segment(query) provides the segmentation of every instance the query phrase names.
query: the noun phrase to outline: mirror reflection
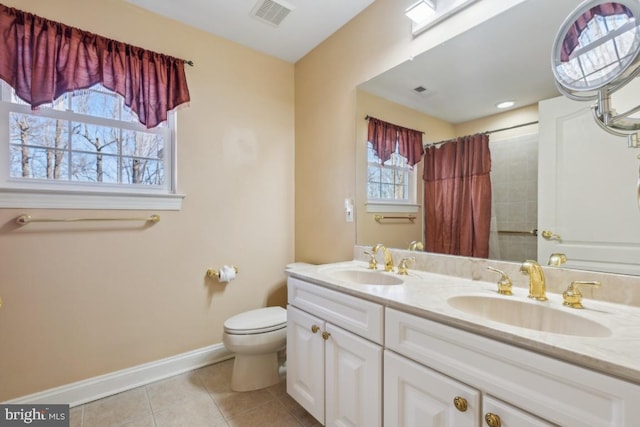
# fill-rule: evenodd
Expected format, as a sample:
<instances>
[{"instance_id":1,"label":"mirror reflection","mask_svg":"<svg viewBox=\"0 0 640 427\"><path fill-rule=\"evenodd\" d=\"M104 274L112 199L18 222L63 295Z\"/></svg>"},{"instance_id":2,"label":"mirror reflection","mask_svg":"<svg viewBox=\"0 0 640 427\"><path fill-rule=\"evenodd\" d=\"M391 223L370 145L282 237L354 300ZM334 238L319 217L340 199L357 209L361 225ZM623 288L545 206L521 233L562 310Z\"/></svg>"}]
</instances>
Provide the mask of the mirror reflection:
<instances>
[{"instance_id":1,"label":"mirror reflection","mask_svg":"<svg viewBox=\"0 0 640 427\"><path fill-rule=\"evenodd\" d=\"M551 107L539 107L538 101L559 98L549 61L555 34L576 6L576 1L537 0L525 2L494 18L358 86L357 95L357 141L364 141L357 149L357 192L356 203L357 243L363 245L379 243L406 249L414 240L424 241L424 161L415 167L415 200L400 207L373 203L367 200L367 125L366 116L372 116L402 126L423 131L425 144L430 144L479 133L488 134L491 153L492 209L489 258L519 262L533 258L546 265L552 253L568 252L568 267L638 274L635 268L611 268L591 260L587 262L577 259L584 247L590 249L605 230L594 230L592 217L590 226L569 227L565 220L555 222L538 218L539 202L547 212L550 198L575 218L577 206L582 217L585 205L569 198L581 184L565 179L554 169L546 173L545 164L538 165L539 139L552 140L556 136L540 135L539 120ZM611 255L622 264L638 264L616 249ZM539 197L540 178L546 189L553 179L557 189L546 191L551 197ZM637 161L634 153L622 153L627 166L629 157L634 158L633 173L637 175ZM515 105L499 111L495 105L506 100L513 100ZM557 169L570 169L571 159L559 159ZM620 221L640 223L640 219L626 214ZM628 240L619 232L624 245L636 248L637 242ZM602 161L602 152L594 150L595 164ZM550 132L567 132L563 122ZM594 216L602 221L604 212L598 207ZM566 114L568 124L576 116L573 112ZM375 216L389 217L388 221L374 221ZM572 132L579 134L581 127L579 123ZM414 222L399 218L415 216ZM578 146L581 152L587 148Z\"/></svg>"},{"instance_id":2,"label":"mirror reflection","mask_svg":"<svg viewBox=\"0 0 640 427\"><path fill-rule=\"evenodd\" d=\"M554 42L553 51L553 71L558 87L563 94L571 99L584 100L597 99L593 109L594 118L602 130L617 136L626 137L630 148L640 148L640 140L636 131L640 130L640 120L631 116L640 110L640 106L636 106L630 110L618 114L612 105L611 94L628 84L639 72L638 61L640 57L640 31L636 17L640 15L640 5L636 1L620 0L616 2L595 2L591 0L582 4L569 16L560 29Z\"/></svg>"},{"instance_id":3,"label":"mirror reflection","mask_svg":"<svg viewBox=\"0 0 640 427\"><path fill-rule=\"evenodd\" d=\"M564 92L572 96L583 97L583 92L601 88L619 77L636 59L640 45L640 39L637 25L633 12L624 4L616 2L607 2L594 5L587 5L587 9L571 15L561 29L554 47L553 71ZM580 95L572 91L580 91ZM594 92L588 92L592 97Z\"/></svg>"},{"instance_id":4,"label":"mirror reflection","mask_svg":"<svg viewBox=\"0 0 640 427\"><path fill-rule=\"evenodd\" d=\"M538 172L537 105L528 106L505 113L455 125L445 122L363 91L358 91L358 108L361 113L374 111L381 116L406 123L423 124L438 141L451 139L457 134L466 135L489 131L489 142L491 153L491 180L493 188L490 245L489 258L516 261L537 258L537 247L535 235L537 226L537 176ZM416 205L410 203L400 212L395 211L396 207L391 207L365 204L364 198L357 197L357 239L359 244L370 245L381 242L393 247L408 248L413 240L423 240L424 212L423 200L424 184L423 178L424 162L420 162L414 170ZM358 188L366 188L364 176L371 175L359 168ZM359 140L366 140L366 122L364 127L359 123ZM359 160L360 166L368 162L362 153ZM376 221L375 216L384 216L384 220ZM414 217L413 222L405 219Z\"/></svg>"}]
</instances>

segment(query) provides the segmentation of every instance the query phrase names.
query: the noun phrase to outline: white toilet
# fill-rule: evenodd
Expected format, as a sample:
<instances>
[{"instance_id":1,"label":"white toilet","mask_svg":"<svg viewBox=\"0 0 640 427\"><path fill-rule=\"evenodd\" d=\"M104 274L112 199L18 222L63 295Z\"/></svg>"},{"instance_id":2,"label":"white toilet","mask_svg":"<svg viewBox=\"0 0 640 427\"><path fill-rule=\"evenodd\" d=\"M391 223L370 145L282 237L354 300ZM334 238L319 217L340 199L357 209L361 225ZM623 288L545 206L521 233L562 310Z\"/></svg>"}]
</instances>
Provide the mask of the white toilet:
<instances>
[{"instance_id":1,"label":"white toilet","mask_svg":"<svg viewBox=\"0 0 640 427\"><path fill-rule=\"evenodd\" d=\"M224 323L223 343L227 349L236 354L232 374L231 389L235 391L245 391L256 390L276 384L280 381L278 353L286 348L286 329L287 315L286 310L278 306L273 306L244 312L227 319Z\"/></svg>"}]
</instances>

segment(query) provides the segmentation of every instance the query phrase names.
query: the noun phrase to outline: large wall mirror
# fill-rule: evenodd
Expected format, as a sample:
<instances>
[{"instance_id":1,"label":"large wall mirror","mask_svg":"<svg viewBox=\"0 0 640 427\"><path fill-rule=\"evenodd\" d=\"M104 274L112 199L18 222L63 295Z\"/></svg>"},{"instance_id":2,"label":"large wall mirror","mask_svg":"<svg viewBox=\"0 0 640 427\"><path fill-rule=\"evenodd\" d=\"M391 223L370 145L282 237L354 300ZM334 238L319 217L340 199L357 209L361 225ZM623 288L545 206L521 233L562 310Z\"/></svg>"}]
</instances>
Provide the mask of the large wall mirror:
<instances>
[{"instance_id":1,"label":"large wall mirror","mask_svg":"<svg viewBox=\"0 0 640 427\"><path fill-rule=\"evenodd\" d=\"M633 176L637 177L637 152L626 151L626 142L608 146L601 152L594 148L593 160L583 160L587 166L618 150L625 163L619 165L622 176L601 176L595 169L585 173L600 181L585 180L583 186L596 186L603 181L623 195L600 201L578 196L573 201L574 190L560 174L564 170L573 175L581 174L570 165L582 162L568 157L567 150L588 151L590 144L574 147L554 142L550 149L548 141L573 132L572 141L583 139L582 119L591 121L588 102L582 107L571 104L572 113L556 113L556 104L563 101L555 85L551 65L551 53L554 37L565 19L580 2L573 0L528 0L448 41L358 86L357 95L356 240L361 246L382 243L388 246L407 249L412 241L423 239L422 164L417 167L416 205L405 210L370 208L366 199L367 152L366 147L367 127L366 116L371 116L403 126L424 131L424 143L431 143L476 133L489 132L492 158L493 211L490 258L517 262L533 258L546 265L549 251L558 250L569 253L567 267L640 275L637 259L640 253L640 239L627 240L629 233L640 233L640 213L633 197L628 198L633 209L628 208L624 193L635 191ZM538 214L539 206L547 207L550 198L576 218L597 204L595 218L586 226L549 221L542 224ZM621 244L605 256L620 264L613 267L582 254L599 245L598 254L608 251L597 231L601 224L617 222L628 224L619 231ZM538 164L540 150L564 156L547 170L545 164ZM537 123L552 110L555 124L544 131ZM506 100L515 100L514 106L499 111L495 105ZM562 246L552 246L559 230L563 231ZM584 110L586 119L574 112L576 108ZM589 131L598 140L594 144L600 144L601 134ZM541 238L542 231L549 231L551 239ZM555 188L542 193L541 185ZM547 140L547 148L541 146L540 138ZM563 127L566 122L573 126L570 131ZM375 221L383 215L390 220ZM624 209L618 209L619 203L625 203ZM618 217L618 211L628 212Z\"/></svg>"}]
</instances>

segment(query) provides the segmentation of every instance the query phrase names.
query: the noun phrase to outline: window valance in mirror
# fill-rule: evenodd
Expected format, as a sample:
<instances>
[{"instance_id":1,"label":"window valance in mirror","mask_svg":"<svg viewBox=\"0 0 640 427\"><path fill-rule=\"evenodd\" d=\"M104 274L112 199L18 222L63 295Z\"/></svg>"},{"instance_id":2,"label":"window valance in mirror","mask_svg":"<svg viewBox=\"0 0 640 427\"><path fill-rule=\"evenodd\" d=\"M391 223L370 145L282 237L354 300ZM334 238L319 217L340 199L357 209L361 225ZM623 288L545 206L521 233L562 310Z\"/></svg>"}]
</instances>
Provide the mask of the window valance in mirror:
<instances>
[{"instance_id":1,"label":"window valance in mirror","mask_svg":"<svg viewBox=\"0 0 640 427\"><path fill-rule=\"evenodd\" d=\"M17 96L35 108L41 105L51 103L65 93L88 88L99 83L124 97L126 105L137 114L139 121L148 128L154 127L167 119L167 112L190 100L184 69L184 60L153 52L94 34L0 4L0 31L3 36L0 45L0 77L13 87Z\"/></svg>"},{"instance_id":2,"label":"window valance in mirror","mask_svg":"<svg viewBox=\"0 0 640 427\"><path fill-rule=\"evenodd\" d=\"M640 110L640 105L619 114L613 107L611 95L626 85L640 73L640 27L638 19L640 15L640 3L636 0L621 0L606 2L599 0L584 0L562 24L555 38L552 51L552 68L557 86L561 93L574 100L598 100L592 109L597 124L606 131L617 136L627 136L629 147L640 148L640 119L632 116Z\"/></svg>"},{"instance_id":3,"label":"window valance in mirror","mask_svg":"<svg viewBox=\"0 0 640 427\"><path fill-rule=\"evenodd\" d=\"M564 63L570 61L570 57L576 48L581 45L580 38L596 16L605 17L619 15L625 15L630 18L634 18L632 13L624 4L610 2L597 5L590 8L574 21L571 27L569 28L562 44L561 59Z\"/></svg>"},{"instance_id":4,"label":"window valance in mirror","mask_svg":"<svg viewBox=\"0 0 640 427\"><path fill-rule=\"evenodd\" d=\"M368 139L382 164L390 159L391 155L395 150L397 144L398 153L406 158L408 163L411 167L420 162L424 151L422 139L423 132L416 130L403 127L368 116Z\"/></svg>"}]
</instances>

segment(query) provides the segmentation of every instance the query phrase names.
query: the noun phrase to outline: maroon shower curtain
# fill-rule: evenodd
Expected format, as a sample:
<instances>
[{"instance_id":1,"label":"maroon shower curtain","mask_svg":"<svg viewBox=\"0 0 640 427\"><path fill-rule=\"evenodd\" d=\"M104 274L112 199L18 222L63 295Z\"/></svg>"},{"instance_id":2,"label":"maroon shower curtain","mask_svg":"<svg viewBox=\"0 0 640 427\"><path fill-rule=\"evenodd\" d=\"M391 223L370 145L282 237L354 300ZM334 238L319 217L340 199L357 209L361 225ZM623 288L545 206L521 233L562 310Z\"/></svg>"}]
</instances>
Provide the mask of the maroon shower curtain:
<instances>
[{"instance_id":1,"label":"maroon shower curtain","mask_svg":"<svg viewBox=\"0 0 640 427\"><path fill-rule=\"evenodd\" d=\"M488 134L478 134L448 141L439 147L431 146L425 151L424 177L425 249L430 252L485 258L489 257L489 235L491 215L491 188L490 175L491 163Z\"/></svg>"}]
</instances>

